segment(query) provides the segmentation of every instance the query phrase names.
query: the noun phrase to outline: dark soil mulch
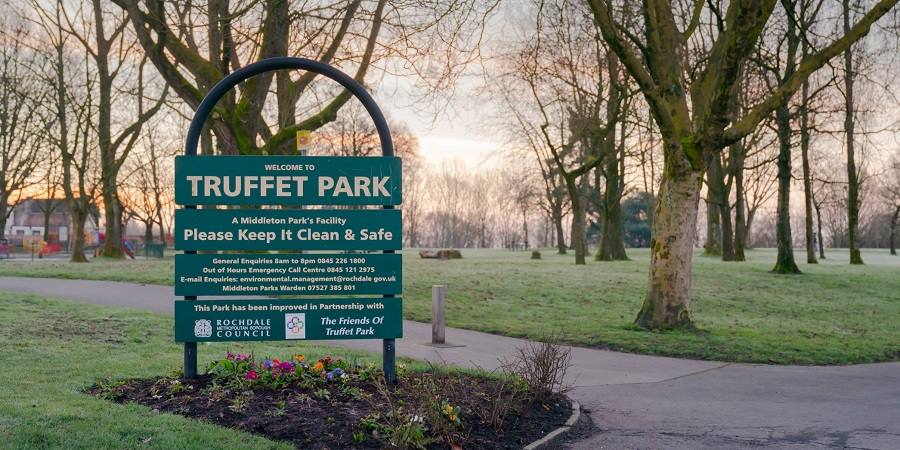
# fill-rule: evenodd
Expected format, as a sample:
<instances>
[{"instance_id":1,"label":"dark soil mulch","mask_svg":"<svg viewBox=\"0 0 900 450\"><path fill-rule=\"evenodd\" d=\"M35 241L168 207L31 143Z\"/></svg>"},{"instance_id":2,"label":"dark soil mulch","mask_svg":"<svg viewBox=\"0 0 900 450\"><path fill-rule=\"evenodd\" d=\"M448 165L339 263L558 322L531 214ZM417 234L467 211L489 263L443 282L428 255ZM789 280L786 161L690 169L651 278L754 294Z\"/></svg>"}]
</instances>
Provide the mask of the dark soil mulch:
<instances>
[{"instance_id":1,"label":"dark soil mulch","mask_svg":"<svg viewBox=\"0 0 900 450\"><path fill-rule=\"evenodd\" d=\"M499 426L491 425L491 412L496 410L499 384L496 380L458 373L439 375L429 372L405 374L389 398L371 381L353 380L347 383L305 388L295 384L278 390L259 386L242 393L215 385L208 374L193 380L170 378L134 379L111 383L101 383L86 389L87 393L122 403L135 402L152 408L156 411L173 413L265 436L272 439L291 442L299 448L320 449L365 449L384 448L386 444L377 433L360 427L360 419L368 417L374 412L380 413L383 421L391 403L402 405L405 415L422 414L429 397L437 401L444 400L460 408L461 427L455 430L454 437L443 437L429 425L429 437L438 438L427 446L431 449L448 448L451 439L461 444L463 449L516 449L536 440L565 423L571 413L570 403L563 395L555 395L543 402L519 400L507 413Z\"/></svg>"}]
</instances>

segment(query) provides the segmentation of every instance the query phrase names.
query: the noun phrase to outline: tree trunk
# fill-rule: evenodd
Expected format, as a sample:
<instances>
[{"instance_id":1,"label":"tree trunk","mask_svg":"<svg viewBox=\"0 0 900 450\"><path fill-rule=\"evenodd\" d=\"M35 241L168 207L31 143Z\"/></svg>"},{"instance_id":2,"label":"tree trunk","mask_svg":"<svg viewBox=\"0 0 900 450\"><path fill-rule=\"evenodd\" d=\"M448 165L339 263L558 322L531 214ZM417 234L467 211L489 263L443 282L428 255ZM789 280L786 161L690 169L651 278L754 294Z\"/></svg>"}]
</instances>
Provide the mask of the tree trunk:
<instances>
[{"instance_id":1,"label":"tree trunk","mask_svg":"<svg viewBox=\"0 0 900 450\"><path fill-rule=\"evenodd\" d=\"M720 225L719 208L713 199L708 198L706 202L706 241L704 245L704 255L709 256L719 256L722 254L721 249L721 239L722 237ZM713 176L711 167L707 175L709 177ZM709 197L710 193L708 189L707 193Z\"/></svg>"},{"instance_id":2,"label":"tree trunk","mask_svg":"<svg viewBox=\"0 0 900 450\"><path fill-rule=\"evenodd\" d=\"M807 263L812 264L817 264L814 241L815 239L813 227L812 194L812 189L811 174L808 154L810 138L808 118L808 109L809 105L808 92L809 87L808 82L804 82L802 89L800 112L800 129L801 137L800 141L803 176L804 196L805 224L805 232Z\"/></svg>"},{"instance_id":3,"label":"tree trunk","mask_svg":"<svg viewBox=\"0 0 900 450\"><path fill-rule=\"evenodd\" d=\"M5 238L5 229L8 218L8 205L6 197L0 194L0 239Z\"/></svg>"},{"instance_id":4,"label":"tree trunk","mask_svg":"<svg viewBox=\"0 0 900 450\"><path fill-rule=\"evenodd\" d=\"M731 217L731 207L726 197L719 205L720 213L722 241L721 239L722 261L735 261L735 252L733 242L733 231Z\"/></svg>"},{"instance_id":5,"label":"tree trunk","mask_svg":"<svg viewBox=\"0 0 900 450\"><path fill-rule=\"evenodd\" d=\"M602 230L600 248L595 258L598 261L628 260L624 243L623 218L620 204L623 188L622 178L620 172L620 160L615 143L615 133L611 133L607 138L608 143L605 155L605 190L603 194L603 205L604 213L602 219Z\"/></svg>"},{"instance_id":6,"label":"tree trunk","mask_svg":"<svg viewBox=\"0 0 900 450\"><path fill-rule=\"evenodd\" d=\"M572 244L575 254L575 261L576 265L582 265L586 264L587 247L585 209L582 201L573 201L573 216L571 230L572 237L571 238Z\"/></svg>"},{"instance_id":7,"label":"tree trunk","mask_svg":"<svg viewBox=\"0 0 900 450\"><path fill-rule=\"evenodd\" d=\"M743 176L743 148L733 148L742 144L734 144L732 150L732 158L740 158L734 162L736 168L734 173L735 181L735 219L734 242L734 261L745 261L746 228Z\"/></svg>"},{"instance_id":8,"label":"tree trunk","mask_svg":"<svg viewBox=\"0 0 900 450\"><path fill-rule=\"evenodd\" d=\"M848 232L850 259L850 264L863 264L857 241L859 206L858 192L859 188L859 183L855 159L854 134L855 130L854 113L854 90L853 54L851 45L844 53L844 64L845 72L844 76L845 92L845 124L847 155L848 193ZM843 12L844 33L846 34L850 28L850 9L849 0L842 0Z\"/></svg>"},{"instance_id":9,"label":"tree trunk","mask_svg":"<svg viewBox=\"0 0 900 450\"><path fill-rule=\"evenodd\" d=\"M620 201L624 190L623 174L621 168L624 152L620 155L617 139L616 124L619 120L619 115L621 88L619 74L619 61L614 55L610 54L607 59L607 69L609 77L609 97L606 103L606 124L612 127L601 143L603 147L605 186L602 200L603 204L601 239L599 249L595 259L601 261L628 260L624 243L624 235L622 214ZM621 135L624 142L625 136L624 125L622 125ZM596 186L599 190L599 179ZM597 173L601 171L598 166Z\"/></svg>"},{"instance_id":10,"label":"tree trunk","mask_svg":"<svg viewBox=\"0 0 900 450\"><path fill-rule=\"evenodd\" d=\"M607 182L607 190L604 194L604 200L606 211L603 217L603 225L599 252L595 258L598 261L628 260L624 244L623 222L619 196L608 192L609 187Z\"/></svg>"},{"instance_id":11,"label":"tree trunk","mask_svg":"<svg viewBox=\"0 0 900 450\"><path fill-rule=\"evenodd\" d=\"M580 191L577 181L574 177L566 177L565 181L570 198L572 207L571 242L572 247L575 252L575 260L576 265L582 265L586 264L587 245L586 239L586 213L584 203L581 198Z\"/></svg>"},{"instance_id":12,"label":"tree trunk","mask_svg":"<svg viewBox=\"0 0 900 450\"><path fill-rule=\"evenodd\" d=\"M524 250L527 250L530 246L529 232L527 220L527 211L524 207L522 210L523 227L524 239Z\"/></svg>"},{"instance_id":13,"label":"tree trunk","mask_svg":"<svg viewBox=\"0 0 900 450\"><path fill-rule=\"evenodd\" d=\"M819 259L826 259L824 251L824 242L822 229L821 214L821 209L819 204L813 199L813 204L815 211L816 215L817 235L818 237Z\"/></svg>"},{"instance_id":14,"label":"tree trunk","mask_svg":"<svg viewBox=\"0 0 900 450\"><path fill-rule=\"evenodd\" d=\"M114 180L112 186L107 186L107 182L104 178L103 186L104 216L106 220L105 227L105 239L103 247L103 256L109 258L124 258L124 251L122 247L122 243L124 238L124 231L122 225L122 213L121 204L119 200L114 182Z\"/></svg>"},{"instance_id":15,"label":"tree trunk","mask_svg":"<svg viewBox=\"0 0 900 450\"><path fill-rule=\"evenodd\" d=\"M166 236L164 224L162 216L161 209L157 210L157 223L159 230L159 239L161 243L165 246L166 242Z\"/></svg>"},{"instance_id":16,"label":"tree trunk","mask_svg":"<svg viewBox=\"0 0 900 450\"><path fill-rule=\"evenodd\" d=\"M87 208L83 209L70 203L69 206L71 214L73 231L70 238L71 242L71 253L70 262L79 263L84 263L88 262L85 253L85 223L87 219Z\"/></svg>"},{"instance_id":17,"label":"tree trunk","mask_svg":"<svg viewBox=\"0 0 900 450\"><path fill-rule=\"evenodd\" d=\"M43 224L44 228L43 237L44 242L49 242L49 233L50 221L52 214L54 210L53 204L54 200L51 198L48 199L44 210L42 210L43 216Z\"/></svg>"},{"instance_id":18,"label":"tree trunk","mask_svg":"<svg viewBox=\"0 0 900 450\"><path fill-rule=\"evenodd\" d=\"M900 218L900 204L895 209L894 213L891 220L891 226L889 238L889 246L891 255L897 255L896 246L896 234L898 226L898 218Z\"/></svg>"},{"instance_id":19,"label":"tree trunk","mask_svg":"<svg viewBox=\"0 0 900 450\"><path fill-rule=\"evenodd\" d=\"M708 163L707 178L707 207L716 210L712 212L708 211L708 221L706 253L711 255L717 252L721 255L723 261L734 261L734 252L732 242L732 234L730 206L728 200L729 193L725 181L726 173L722 166L721 159L718 154L713 154ZM708 240L718 238L714 243Z\"/></svg>"},{"instance_id":20,"label":"tree trunk","mask_svg":"<svg viewBox=\"0 0 900 450\"><path fill-rule=\"evenodd\" d=\"M145 244L153 242L153 220L148 218L144 223L145 225L145 231L144 240Z\"/></svg>"},{"instance_id":21,"label":"tree trunk","mask_svg":"<svg viewBox=\"0 0 900 450\"><path fill-rule=\"evenodd\" d=\"M797 274L801 273L795 262L793 253L791 228L790 223L790 195L791 173L791 145L790 114L787 106L780 106L776 112L776 119L778 131L779 151L777 162L778 176L777 221L776 220L777 260L773 272L785 274Z\"/></svg>"},{"instance_id":22,"label":"tree trunk","mask_svg":"<svg viewBox=\"0 0 900 450\"><path fill-rule=\"evenodd\" d=\"M557 253L564 256L567 252L564 233L563 222L562 205L558 203L553 206L552 218L555 226L556 244L558 251Z\"/></svg>"},{"instance_id":23,"label":"tree trunk","mask_svg":"<svg viewBox=\"0 0 900 450\"><path fill-rule=\"evenodd\" d=\"M648 290L640 312L636 319L636 324L644 328L656 329L660 328L693 327L693 320L691 314L691 294L693 243L696 225L701 177L701 172L696 170L680 175L669 169L662 180L657 197L652 227L651 250L651 262Z\"/></svg>"}]
</instances>

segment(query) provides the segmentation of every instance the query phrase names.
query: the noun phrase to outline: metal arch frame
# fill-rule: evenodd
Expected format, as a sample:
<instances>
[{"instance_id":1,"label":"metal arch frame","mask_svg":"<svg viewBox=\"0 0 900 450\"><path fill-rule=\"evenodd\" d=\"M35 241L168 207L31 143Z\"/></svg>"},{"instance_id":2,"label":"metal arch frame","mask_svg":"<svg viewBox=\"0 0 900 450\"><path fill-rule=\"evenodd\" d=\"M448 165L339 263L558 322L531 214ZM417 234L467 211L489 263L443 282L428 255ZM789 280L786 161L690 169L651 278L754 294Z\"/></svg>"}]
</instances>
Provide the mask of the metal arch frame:
<instances>
[{"instance_id":1,"label":"metal arch frame","mask_svg":"<svg viewBox=\"0 0 900 450\"><path fill-rule=\"evenodd\" d=\"M360 83L345 73L334 67L324 63L308 59L293 57L275 57L256 62L242 68L230 74L216 84L203 99L197 109L191 122L186 139L185 155L197 155L197 148L203 125L219 100L230 90L241 82L251 77L267 72L279 70L294 69L311 71L327 77L339 83L357 98L363 105L373 120L380 140L383 156L394 156L394 148L388 124L382 112L372 97Z\"/></svg>"},{"instance_id":2,"label":"metal arch frame","mask_svg":"<svg viewBox=\"0 0 900 450\"><path fill-rule=\"evenodd\" d=\"M228 75L216 84L207 94L198 106L191 121L186 139L185 154L190 156L197 155L197 149L203 126L219 100L230 90L246 79L270 71L294 69L310 71L327 77L339 83L360 101L374 122L380 142L383 156L394 156L394 148L387 120L373 98L358 81L336 68L321 62L303 58L291 57L273 57L250 64ZM390 384L396 382L395 339L383 339L383 367L385 378ZM185 342L184 347L184 377L193 378L197 376L197 342ZM184 300L197 300L196 296L185 296ZM196 205L184 205L188 209L196 209ZM385 209L393 209L393 206L384 206ZM386 294L386 299L395 296ZM187 255L197 251L186 251ZM394 251L385 251L385 253L394 253Z\"/></svg>"}]
</instances>

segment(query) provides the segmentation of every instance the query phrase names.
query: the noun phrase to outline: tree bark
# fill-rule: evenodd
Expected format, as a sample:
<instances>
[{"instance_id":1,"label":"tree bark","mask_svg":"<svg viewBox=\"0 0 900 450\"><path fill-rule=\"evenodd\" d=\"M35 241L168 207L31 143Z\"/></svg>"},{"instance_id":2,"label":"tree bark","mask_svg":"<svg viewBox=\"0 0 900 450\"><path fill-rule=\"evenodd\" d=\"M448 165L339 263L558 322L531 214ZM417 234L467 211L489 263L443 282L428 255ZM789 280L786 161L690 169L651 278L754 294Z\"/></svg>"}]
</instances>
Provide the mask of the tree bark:
<instances>
[{"instance_id":1,"label":"tree bark","mask_svg":"<svg viewBox=\"0 0 900 450\"><path fill-rule=\"evenodd\" d=\"M898 219L900 219L900 204L895 209L891 221L891 226L889 238L889 247L891 255L897 255L896 244L896 236L898 225Z\"/></svg>"},{"instance_id":2,"label":"tree bark","mask_svg":"<svg viewBox=\"0 0 900 450\"><path fill-rule=\"evenodd\" d=\"M854 84L853 53L851 44L844 52L844 66L845 72L844 76L845 94L845 125L847 157L848 191L848 236L849 242L850 264L863 264L857 241L859 206L859 183L855 158L854 135L855 131L854 110ZM844 34L850 30L850 5L849 0L842 0Z\"/></svg>"},{"instance_id":3,"label":"tree bark","mask_svg":"<svg viewBox=\"0 0 900 450\"><path fill-rule=\"evenodd\" d=\"M790 218L791 153L791 145L790 114L787 106L780 106L776 112L776 119L778 131L779 151L777 162L778 172L778 188L777 211L776 229L777 251L778 249L776 264L772 272L787 274L797 274L801 273L794 259Z\"/></svg>"},{"instance_id":4,"label":"tree bark","mask_svg":"<svg viewBox=\"0 0 900 450\"><path fill-rule=\"evenodd\" d=\"M602 229L600 247L595 259L601 261L628 260L624 243L624 235L621 205L621 199L624 187L623 178L620 172L621 162L615 143L615 133L610 133L607 139L610 143L605 152L605 184L603 200Z\"/></svg>"},{"instance_id":5,"label":"tree bark","mask_svg":"<svg viewBox=\"0 0 900 450\"><path fill-rule=\"evenodd\" d=\"M822 229L821 212L821 207L815 200L813 197L813 205L815 210L816 216L817 233L818 239L819 259L826 259L824 251L824 242Z\"/></svg>"},{"instance_id":6,"label":"tree bark","mask_svg":"<svg viewBox=\"0 0 900 450\"><path fill-rule=\"evenodd\" d=\"M530 242L528 225L527 218L527 209L523 208L522 209L523 230L524 236L524 250L527 250L530 246Z\"/></svg>"},{"instance_id":7,"label":"tree bark","mask_svg":"<svg viewBox=\"0 0 900 450\"><path fill-rule=\"evenodd\" d=\"M734 243L734 261L746 261L745 251L746 237L747 231L746 226L743 178L743 172L744 150L742 144L739 142L732 145L732 154L731 158L734 158L734 164L736 168L734 173L735 185L735 220Z\"/></svg>"},{"instance_id":8,"label":"tree bark","mask_svg":"<svg viewBox=\"0 0 900 450\"><path fill-rule=\"evenodd\" d=\"M624 154L620 154L616 134L616 125L613 125L602 141L603 148L605 185L603 196L602 226L600 247L595 259L601 261L628 260L625 250L623 224L621 206L621 199L624 189L624 183L622 171ZM621 95L621 88L619 76L619 63L614 54L610 53L607 58L607 69L609 77L609 97L606 103L606 124L615 124L619 122ZM625 129L623 124L621 134L624 142Z\"/></svg>"},{"instance_id":9,"label":"tree bark","mask_svg":"<svg viewBox=\"0 0 900 450\"><path fill-rule=\"evenodd\" d=\"M810 141L809 122L809 82L804 82L801 91L800 120L800 140L804 193L805 227L805 232L807 263L812 264L817 264L814 241L815 241L813 226L812 189L811 174L808 154Z\"/></svg>"},{"instance_id":10,"label":"tree bark","mask_svg":"<svg viewBox=\"0 0 900 450\"><path fill-rule=\"evenodd\" d=\"M570 238L572 247L575 253L575 265L586 265L587 244L586 239L586 212L584 202L581 196L581 192L575 177L565 176L565 182L570 198L572 209L571 237Z\"/></svg>"},{"instance_id":11,"label":"tree bark","mask_svg":"<svg viewBox=\"0 0 900 450\"><path fill-rule=\"evenodd\" d=\"M54 199L48 197L46 208L42 211L43 215L43 225L44 229L43 234L43 240L49 243L49 236L50 220L55 208L53 206Z\"/></svg>"},{"instance_id":12,"label":"tree bark","mask_svg":"<svg viewBox=\"0 0 900 450\"><path fill-rule=\"evenodd\" d=\"M706 240L704 244L704 255L709 256L722 256L721 242L722 236L720 225L720 213L718 204L713 199L709 198L712 194L709 188L707 192L706 209ZM708 180L713 177L719 174L713 175L713 169L711 166L706 176Z\"/></svg>"},{"instance_id":13,"label":"tree bark","mask_svg":"<svg viewBox=\"0 0 900 450\"><path fill-rule=\"evenodd\" d=\"M730 205L728 199L730 189L725 182L726 172L723 168L719 154L713 154L708 162L707 179L707 207L714 210L712 214L708 210L707 235L708 242L705 247L705 254L710 255L720 254L723 261L734 261L734 254ZM709 239L719 239L711 243Z\"/></svg>"},{"instance_id":14,"label":"tree bark","mask_svg":"<svg viewBox=\"0 0 900 450\"><path fill-rule=\"evenodd\" d=\"M149 218L144 222L145 226L145 231L144 240L145 244L153 242L153 220Z\"/></svg>"},{"instance_id":15,"label":"tree bark","mask_svg":"<svg viewBox=\"0 0 900 450\"><path fill-rule=\"evenodd\" d=\"M0 239L5 238L5 229L8 218L8 201L4 195L0 195Z\"/></svg>"},{"instance_id":16,"label":"tree bark","mask_svg":"<svg viewBox=\"0 0 900 450\"><path fill-rule=\"evenodd\" d=\"M72 220L72 227L73 229L71 237L71 253L70 262L80 263L84 263L88 262L85 253L85 225L88 215L87 211L77 207L73 208L70 202L70 212Z\"/></svg>"},{"instance_id":17,"label":"tree bark","mask_svg":"<svg viewBox=\"0 0 900 450\"><path fill-rule=\"evenodd\" d=\"M556 245L558 250L557 254L564 255L567 253L567 249L565 241L563 222L562 206L559 202L553 205L552 214L552 219L554 224L556 237Z\"/></svg>"},{"instance_id":18,"label":"tree bark","mask_svg":"<svg viewBox=\"0 0 900 450\"><path fill-rule=\"evenodd\" d=\"M651 261L648 291L636 320L636 324L644 328L659 329L682 327L694 327L691 312L691 297L693 242L697 217L701 176L700 171L691 171L683 175L668 174L662 179L657 199L652 227L651 250Z\"/></svg>"}]
</instances>

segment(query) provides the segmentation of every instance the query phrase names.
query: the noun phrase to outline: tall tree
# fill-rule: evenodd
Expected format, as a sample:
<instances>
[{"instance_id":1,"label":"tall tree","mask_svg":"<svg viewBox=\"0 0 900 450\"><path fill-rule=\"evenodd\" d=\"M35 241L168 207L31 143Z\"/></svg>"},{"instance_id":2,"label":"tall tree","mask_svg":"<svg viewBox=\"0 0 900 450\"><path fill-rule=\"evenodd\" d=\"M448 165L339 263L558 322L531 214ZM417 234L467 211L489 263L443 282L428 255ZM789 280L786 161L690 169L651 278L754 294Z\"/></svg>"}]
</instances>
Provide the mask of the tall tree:
<instances>
[{"instance_id":1,"label":"tall tree","mask_svg":"<svg viewBox=\"0 0 900 450\"><path fill-rule=\"evenodd\" d=\"M9 216L21 198L24 189L35 183L33 172L41 162L41 151L47 123L42 104L50 93L34 74L42 72L45 68L39 54L28 48L26 42L30 37L27 28L21 24L13 24L14 17L5 17L0 22L5 28L0 34L0 238L4 237L4 232Z\"/></svg>"},{"instance_id":2,"label":"tall tree","mask_svg":"<svg viewBox=\"0 0 900 450\"><path fill-rule=\"evenodd\" d=\"M854 84L855 79L853 46L849 45L843 52L844 78L845 117L844 126L846 141L848 196L847 204L848 222L848 241L850 264L863 264L857 237L860 205L859 194L860 181L856 163L855 133ZM845 34L850 28L852 11L849 0L842 0L843 29Z\"/></svg>"},{"instance_id":3,"label":"tall tree","mask_svg":"<svg viewBox=\"0 0 900 450\"><path fill-rule=\"evenodd\" d=\"M619 153L615 133L627 96L618 83L618 64L608 60L609 55L591 21L589 11L581 5L564 1L536 3L535 32L529 30L514 51L504 61L507 67L505 81L497 88L508 109L513 111L523 135L538 142L562 180L571 206L571 221L570 243L575 252L575 264L585 264L588 251L586 231L590 180L588 175L610 158L616 158ZM607 179L617 187L607 194L617 199L620 167L616 159L614 172ZM617 83L610 81L610 70L616 71ZM610 238L621 235L611 226ZM607 252L611 254L613 247L607 244ZM619 215L613 208L611 216Z\"/></svg>"},{"instance_id":4,"label":"tall tree","mask_svg":"<svg viewBox=\"0 0 900 450\"><path fill-rule=\"evenodd\" d=\"M118 189L120 171L139 137L144 124L160 110L164 103L166 92L151 92L152 83L145 67L148 59L135 56L133 51L135 44L127 34L128 16L120 11L109 12L100 0L91 0L89 5L68 6L63 2L61 20L57 25L82 46L88 57L87 68L93 72L95 80L96 98L93 104L97 111L93 121L96 128L100 165L101 194L103 202L105 225L105 239L102 252L105 257L120 258L124 256L123 208ZM147 104L152 95L157 99Z\"/></svg>"},{"instance_id":5,"label":"tall tree","mask_svg":"<svg viewBox=\"0 0 900 450\"><path fill-rule=\"evenodd\" d=\"M596 170L601 172L605 181L602 198L602 221L600 245L595 260L603 261L628 260L624 242L624 227L621 203L625 188L624 163L625 131L626 121L619 120L620 110L629 110L628 106L623 106L625 93L624 88L626 77L622 77L618 60L613 53L607 56L608 92L605 123L614 124L603 142L603 163ZM616 127L620 130L620 140L616 139Z\"/></svg>"},{"instance_id":6,"label":"tall tree","mask_svg":"<svg viewBox=\"0 0 900 450\"><path fill-rule=\"evenodd\" d=\"M701 178L710 154L715 153L752 132L763 119L785 103L810 75L867 33L874 22L893 8L898 0L881 0L841 37L798 63L797 69L766 98L735 123L730 123L729 107L741 65L749 58L776 5L776 0L751 1L743 0L730 2L722 15L717 9L711 13L723 21L722 31L712 38L712 45L698 56L706 63L698 70L688 72L685 57L689 53L687 45L703 14L706 3L697 1L687 26L681 32L671 0L648 0L643 3L643 40L620 25L606 0L588 0L604 39L639 86L649 105L664 141L665 168L654 215L650 276L645 300L636 320L639 326L651 328L692 327L693 323L691 307L691 274L693 239L696 222Z\"/></svg>"},{"instance_id":7,"label":"tall tree","mask_svg":"<svg viewBox=\"0 0 900 450\"><path fill-rule=\"evenodd\" d=\"M94 122L94 91L96 83L95 73L87 68L88 53L80 54L69 50L71 36L62 29L64 13L62 0L57 0L51 9L35 2L35 10L39 14L36 22L44 31L48 39L52 71L44 75L43 82L53 90L47 106L55 117L55 126L48 134L50 140L60 155L62 170L62 185L71 219L70 258L71 262L87 262L85 251L85 228L88 217L92 215L99 188L99 181L96 175L97 137Z\"/></svg>"},{"instance_id":8,"label":"tall tree","mask_svg":"<svg viewBox=\"0 0 900 450\"><path fill-rule=\"evenodd\" d=\"M811 91L811 81L808 79L803 82L798 108L802 175L804 194L804 224L807 264L817 264L815 245L816 240L814 232L812 178L809 156L811 138L813 101L816 96L816 91ZM811 30L817 20L819 12L824 4L823 0L800 0L797 25L803 38L800 44L801 57L806 58L812 50L811 45L815 37Z\"/></svg>"}]
</instances>

